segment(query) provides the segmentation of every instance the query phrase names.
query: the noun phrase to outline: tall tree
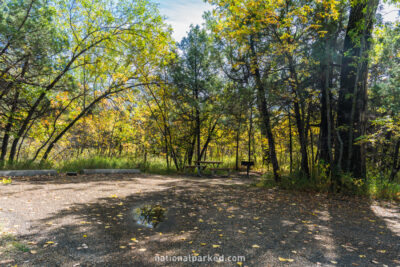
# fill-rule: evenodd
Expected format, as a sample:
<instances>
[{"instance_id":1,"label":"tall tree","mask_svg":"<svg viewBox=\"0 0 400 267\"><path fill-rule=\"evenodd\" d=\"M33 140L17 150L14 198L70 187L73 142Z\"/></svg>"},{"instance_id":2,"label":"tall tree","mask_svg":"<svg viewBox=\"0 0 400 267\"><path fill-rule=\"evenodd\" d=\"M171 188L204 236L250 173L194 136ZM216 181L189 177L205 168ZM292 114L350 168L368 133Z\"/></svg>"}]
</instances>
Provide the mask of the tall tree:
<instances>
[{"instance_id":1,"label":"tall tree","mask_svg":"<svg viewBox=\"0 0 400 267\"><path fill-rule=\"evenodd\" d=\"M336 159L337 165L342 172L350 172L356 178L366 178L366 161L364 144L358 142L366 135L367 111L367 87L369 55L372 39L372 31L375 19L376 12L379 2L378 0L358 0L352 2L344 44L341 71L340 85L337 114L338 141L336 145Z\"/></svg>"}]
</instances>

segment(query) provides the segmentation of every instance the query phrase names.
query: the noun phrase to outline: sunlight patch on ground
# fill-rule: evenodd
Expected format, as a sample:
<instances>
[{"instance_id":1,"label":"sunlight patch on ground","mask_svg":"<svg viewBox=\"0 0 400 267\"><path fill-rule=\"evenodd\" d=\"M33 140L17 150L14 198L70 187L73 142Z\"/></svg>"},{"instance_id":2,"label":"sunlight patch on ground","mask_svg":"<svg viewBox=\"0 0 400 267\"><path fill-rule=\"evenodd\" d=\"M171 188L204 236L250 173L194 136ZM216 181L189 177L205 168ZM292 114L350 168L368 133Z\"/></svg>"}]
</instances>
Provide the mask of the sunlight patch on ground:
<instances>
[{"instance_id":1,"label":"sunlight patch on ground","mask_svg":"<svg viewBox=\"0 0 400 267\"><path fill-rule=\"evenodd\" d=\"M314 230L316 234L314 234L314 238L320 245L323 249L325 258L329 259L333 264L338 257L338 256L336 252L336 248L334 239L332 233L332 229L326 226L322 225L316 225L315 229ZM328 222L332 220L332 218L327 209L326 204L323 211L314 211L314 214L316 214L316 217L321 221Z\"/></svg>"},{"instance_id":2,"label":"sunlight patch on ground","mask_svg":"<svg viewBox=\"0 0 400 267\"><path fill-rule=\"evenodd\" d=\"M384 221L389 229L395 234L400 237L400 216L399 209L400 208L396 207L387 208L373 204L373 205L370 206L375 215Z\"/></svg>"}]
</instances>

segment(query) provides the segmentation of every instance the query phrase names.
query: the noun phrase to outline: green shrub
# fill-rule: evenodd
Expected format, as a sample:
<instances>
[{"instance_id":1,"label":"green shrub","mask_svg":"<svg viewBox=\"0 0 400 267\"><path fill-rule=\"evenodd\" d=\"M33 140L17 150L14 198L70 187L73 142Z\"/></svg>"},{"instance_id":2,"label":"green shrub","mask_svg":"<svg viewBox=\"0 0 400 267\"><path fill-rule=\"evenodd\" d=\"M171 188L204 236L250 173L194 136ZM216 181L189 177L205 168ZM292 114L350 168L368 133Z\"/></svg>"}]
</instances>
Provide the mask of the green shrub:
<instances>
[{"instance_id":1,"label":"green shrub","mask_svg":"<svg viewBox=\"0 0 400 267\"><path fill-rule=\"evenodd\" d=\"M5 170L34 170L49 169L53 168L53 164L52 163L48 161L44 162L33 162L30 160L27 160L23 161L3 162L0 165L0 169Z\"/></svg>"},{"instance_id":2,"label":"green shrub","mask_svg":"<svg viewBox=\"0 0 400 267\"><path fill-rule=\"evenodd\" d=\"M137 168L139 165L128 158L115 158L103 157L95 156L97 157L85 158L80 158L67 161L61 162L58 167L62 172L70 171L74 171L78 172L84 169L124 169Z\"/></svg>"}]
</instances>

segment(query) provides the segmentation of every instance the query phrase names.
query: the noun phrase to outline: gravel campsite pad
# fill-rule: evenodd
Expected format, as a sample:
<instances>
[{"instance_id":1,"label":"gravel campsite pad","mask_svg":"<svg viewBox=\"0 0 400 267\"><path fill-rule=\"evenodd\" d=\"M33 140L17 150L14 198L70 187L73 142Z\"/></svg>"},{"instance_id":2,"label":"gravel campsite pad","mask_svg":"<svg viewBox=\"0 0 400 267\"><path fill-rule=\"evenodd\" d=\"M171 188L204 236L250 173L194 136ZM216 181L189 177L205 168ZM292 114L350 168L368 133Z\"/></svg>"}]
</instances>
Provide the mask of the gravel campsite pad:
<instances>
[{"instance_id":1,"label":"gravel campsite pad","mask_svg":"<svg viewBox=\"0 0 400 267\"><path fill-rule=\"evenodd\" d=\"M335 197L252 187L247 179L235 178L230 179L222 178L214 179L186 177L171 177L139 174L135 175L117 175L13 179L12 185L0 185L0 266L103 266L191 266L199 264L203 266L400 266L400 213L398 205L351 198ZM138 207L149 207L156 206L162 214L161 222L152 228L134 221ZM189 262L189 255L191 260L206 260L200 263ZM171 262L174 256L182 262Z\"/></svg>"}]
</instances>

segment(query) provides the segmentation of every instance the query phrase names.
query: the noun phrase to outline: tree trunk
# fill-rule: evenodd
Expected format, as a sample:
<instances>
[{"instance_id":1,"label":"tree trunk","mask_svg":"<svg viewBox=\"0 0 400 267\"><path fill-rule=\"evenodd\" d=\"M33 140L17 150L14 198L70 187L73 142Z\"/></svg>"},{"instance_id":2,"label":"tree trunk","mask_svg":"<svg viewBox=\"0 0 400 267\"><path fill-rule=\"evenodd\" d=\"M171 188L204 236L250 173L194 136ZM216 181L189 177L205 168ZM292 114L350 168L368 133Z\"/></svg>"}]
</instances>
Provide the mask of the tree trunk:
<instances>
[{"instance_id":1,"label":"tree trunk","mask_svg":"<svg viewBox=\"0 0 400 267\"><path fill-rule=\"evenodd\" d=\"M263 136L266 136L268 140L269 150L269 154L270 158L273 168L274 178L277 183L281 180L280 174L279 165L275 148L275 142L273 134L270 120L270 116L267 104L266 95L266 91L261 79L261 74L258 65L258 61L255 48L253 39L250 37L250 46L253 56L254 74L257 90L257 99L258 107L261 117L262 122L261 129Z\"/></svg>"},{"instance_id":2,"label":"tree trunk","mask_svg":"<svg viewBox=\"0 0 400 267\"><path fill-rule=\"evenodd\" d=\"M329 87L329 68L326 63L322 70L321 85L321 112L320 135L320 147L319 160L326 164L332 164L332 123L331 100L330 102L331 97L331 93Z\"/></svg>"},{"instance_id":3,"label":"tree trunk","mask_svg":"<svg viewBox=\"0 0 400 267\"><path fill-rule=\"evenodd\" d=\"M14 122L14 114L17 108L20 91L17 89L15 93L12 105L5 129L4 130L4 134L1 151L0 160L2 162L3 162L5 158L7 153L7 149L11 130Z\"/></svg>"},{"instance_id":4,"label":"tree trunk","mask_svg":"<svg viewBox=\"0 0 400 267\"><path fill-rule=\"evenodd\" d=\"M292 139L293 139L292 135L292 131L291 118L290 110L289 109L288 115L289 133L289 147L290 165L290 174L292 174L293 168L293 143Z\"/></svg>"},{"instance_id":5,"label":"tree trunk","mask_svg":"<svg viewBox=\"0 0 400 267\"><path fill-rule=\"evenodd\" d=\"M239 119L239 125L237 130L236 139L236 153L235 168L238 172L239 169L239 154L240 134L241 123L241 119Z\"/></svg>"},{"instance_id":6,"label":"tree trunk","mask_svg":"<svg viewBox=\"0 0 400 267\"><path fill-rule=\"evenodd\" d=\"M400 165L398 161L399 156L400 144L400 140L398 140L395 147L392 158L392 167L390 177L390 181L393 182L400 168Z\"/></svg>"},{"instance_id":7,"label":"tree trunk","mask_svg":"<svg viewBox=\"0 0 400 267\"><path fill-rule=\"evenodd\" d=\"M338 105L337 120L338 131L343 147L341 162L339 162L339 149L336 149L335 161L342 171L351 173L356 178L365 178L366 174L365 149L363 144L355 144L356 140L365 134L366 115L367 107L367 86L368 64L368 53L370 49L373 24L379 0L363 0L357 2L351 9L344 43ZM337 147L341 144L336 144Z\"/></svg>"},{"instance_id":8,"label":"tree trunk","mask_svg":"<svg viewBox=\"0 0 400 267\"><path fill-rule=\"evenodd\" d=\"M113 92L107 92L93 100L90 104L86 106L86 108L81 111L63 130L59 133L49 145L46 150L41 160L42 162L46 160L47 160L49 154L54 147L55 144L72 128L75 124L77 122L84 116L85 116L87 112L91 109L100 101L110 95L113 94L117 93L117 91ZM123 91L121 90L120 90L118 91Z\"/></svg>"},{"instance_id":9,"label":"tree trunk","mask_svg":"<svg viewBox=\"0 0 400 267\"><path fill-rule=\"evenodd\" d=\"M293 103L297 128L298 132L300 146L301 158L301 169L304 174L308 177L310 177L310 173L308 164L307 141L307 136L305 127L304 122L304 108L300 107L299 101L304 106L304 100L302 94L300 91L300 86L294 64L293 59L291 55L287 55L289 63L290 76L292 80L291 84L294 95L294 99Z\"/></svg>"}]
</instances>

